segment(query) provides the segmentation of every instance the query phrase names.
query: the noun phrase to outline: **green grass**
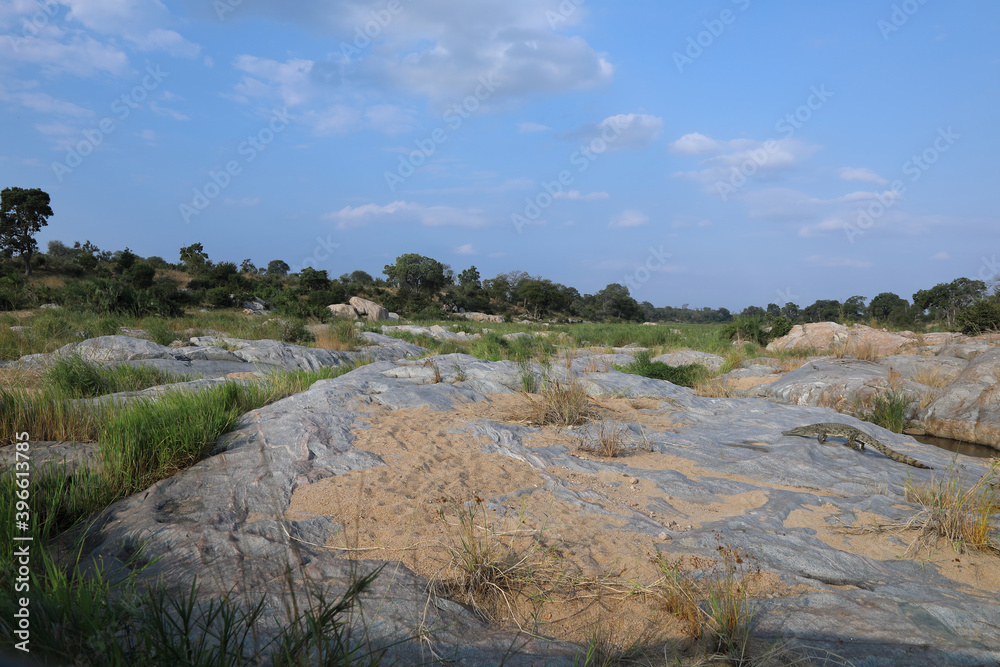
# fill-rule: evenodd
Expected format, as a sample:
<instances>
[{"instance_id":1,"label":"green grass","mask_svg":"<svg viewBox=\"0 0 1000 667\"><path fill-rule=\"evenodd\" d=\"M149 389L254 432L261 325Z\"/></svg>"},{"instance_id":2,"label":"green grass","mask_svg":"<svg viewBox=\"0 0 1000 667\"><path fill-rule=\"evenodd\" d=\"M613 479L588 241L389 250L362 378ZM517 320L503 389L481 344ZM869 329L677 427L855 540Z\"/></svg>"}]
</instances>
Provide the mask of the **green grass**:
<instances>
[{"instance_id":1,"label":"green grass","mask_svg":"<svg viewBox=\"0 0 1000 667\"><path fill-rule=\"evenodd\" d=\"M20 507L14 502L0 503L0 540L5 546L0 553L0 636L6 642L13 640L17 563L13 552L14 536L32 536L32 566L30 570L32 650L61 664L106 665L182 665L255 664L244 659L246 644L257 640L250 631L260 618L261 605L244 605L224 597L206 605L196 605L196 582L187 593L169 597L159 588L145 594L137 593L135 575L113 585L103 576L78 576L79 554L56 558L49 541L117 500L146 487L201 460L221 435L233 429L244 413L303 390L319 380L339 377L354 366L334 368L278 374L263 382L244 385L229 383L196 393L170 393L155 401L140 401L112 411L81 402L76 413L88 416L88 427L98 435L101 466L97 470L81 469L71 474L52 468L31 473L30 491ZM325 656L330 664L378 664L381 655L352 640L342 618L377 576L376 572L357 579L339 600L320 595L300 608L289 610L290 624L271 646L254 647L253 654L270 653L276 665L312 665L316 655ZM15 406L4 403L11 395L0 392L5 428L12 424L40 440L27 416L52 408L51 398L60 392L51 389L40 409L38 394L19 393ZM14 500L19 489L15 470L0 472L0 496ZM16 512L30 511L30 530L16 530Z\"/></svg>"},{"instance_id":2,"label":"green grass","mask_svg":"<svg viewBox=\"0 0 1000 667\"><path fill-rule=\"evenodd\" d=\"M670 366L662 362L652 362L648 351L640 351L634 355L635 360L631 363L621 366L614 366L619 371L654 379L665 380L680 386L693 387L699 381L708 377L710 373L705 367L698 364L690 364L676 367Z\"/></svg>"},{"instance_id":3,"label":"green grass","mask_svg":"<svg viewBox=\"0 0 1000 667\"><path fill-rule=\"evenodd\" d=\"M869 398L858 403L855 409L858 418L880 426L895 433L902 433L908 422L908 417L911 405L913 401L905 392L895 389L888 389L874 394Z\"/></svg>"},{"instance_id":4,"label":"green grass","mask_svg":"<svg viewBox=\"0 0 1000 667\"><path fill-rule=\"evenodd\" d=\"M45 370L45 381L57 391L68 398L85 398L126 391L138 391L151 387L166 384L191 380L190 376L173 374L156 368L118 364L108 366L87 361L76 355L59 358Z\"/></svg>"}]
</instances>

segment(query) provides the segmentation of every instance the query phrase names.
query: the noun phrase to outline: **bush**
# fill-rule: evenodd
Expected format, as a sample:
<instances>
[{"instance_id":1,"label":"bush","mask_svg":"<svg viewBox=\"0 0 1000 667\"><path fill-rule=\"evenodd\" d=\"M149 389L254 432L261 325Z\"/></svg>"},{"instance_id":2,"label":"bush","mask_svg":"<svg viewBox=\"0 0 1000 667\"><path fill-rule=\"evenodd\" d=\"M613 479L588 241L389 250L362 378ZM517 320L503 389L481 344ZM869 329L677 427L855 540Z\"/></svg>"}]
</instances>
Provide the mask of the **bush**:
<instances>
[{"instance_id":1,"label":"bush","mask_svg":"<svg viewBox=\"0 0 1000 667\"><path fill-rule=\"evenodd\" d=\"M790 320L783 316L771 318L755 314L747 316L739 316L723 327L721 334L725 339L753 342L763 347L773 340L787 334L793 328Z\"/></svg>"},{"instance_id":2,"label":"bush","mask_svg":"<svg viewBox=\"0 0 1000 667\"><path fill-rule=\"evenodd\" d=\"M956 322L965 335L977 335L981 333L1000 329L1000 303L988 300L983 300L974 304L957 315Z\"/></svg>"},{"instance_id":3,"label":"bush","mask_svg":"<svg viewBox=\"0 0 1000 667\"><path fill-rule=\"evenodd\" d=\"M693 387L696 383L709 375L709 371L703 366L699 364L692 364L674 367L661 362L652 362L648 351L641 351L635 354L635 361L624 366L614 366L618 371L655 379L664 380L680 386Z\"/></svg>"}]
</instances>

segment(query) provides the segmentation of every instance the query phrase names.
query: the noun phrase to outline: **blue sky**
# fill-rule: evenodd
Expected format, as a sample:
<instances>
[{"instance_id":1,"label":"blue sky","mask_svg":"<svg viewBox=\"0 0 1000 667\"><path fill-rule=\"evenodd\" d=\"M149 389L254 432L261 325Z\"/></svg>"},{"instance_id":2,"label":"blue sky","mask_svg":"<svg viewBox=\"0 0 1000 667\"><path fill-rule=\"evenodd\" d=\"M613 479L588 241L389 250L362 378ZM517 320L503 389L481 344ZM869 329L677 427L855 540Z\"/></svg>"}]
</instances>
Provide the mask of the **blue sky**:
<instances>
[{"instance_id":1,"label":"blue sky","mask_svg":"<svg viewBox=\"0 0 1000 667\"><path fill-rule=\"evenodd\" d=\"M192 0L7 0L0 7L0 185L46 189L55 213L38 240L84 241L177 261L178 248L200 241L214 260L287 261L294 269L307 264L335 275L361 268L375 274L406 251L431 256L460 270L475 264L484 278L519 269L593 293L611 282L626 284L637 299L663 305L741 307L892 292L905 296L959 276L990 279L997 275L1000 75L1000 5L990 1L698 2L563 0L369 0L360 1Z\"/></svg>"}]
</instances>

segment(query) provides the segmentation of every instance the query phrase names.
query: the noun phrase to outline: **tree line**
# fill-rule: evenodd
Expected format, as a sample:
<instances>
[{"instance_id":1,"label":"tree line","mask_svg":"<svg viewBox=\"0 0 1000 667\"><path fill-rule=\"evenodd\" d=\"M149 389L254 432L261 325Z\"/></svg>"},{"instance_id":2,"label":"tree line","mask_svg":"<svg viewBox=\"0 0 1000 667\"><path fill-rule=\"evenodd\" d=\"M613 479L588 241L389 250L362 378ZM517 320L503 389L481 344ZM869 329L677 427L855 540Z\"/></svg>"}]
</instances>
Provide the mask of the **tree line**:
<instances>
[{"instance_id":1,"label":"tree line","mask_svg":"<svg viewBox=\"0 0 1000 667\"><path fill-rule=\"evenodd\" d=\"M199 242L179 249L176 263L158 256L140 257L127 248L108 252L87 241L70 245L51 240L45 253L38 252L35 235L52 215L48 194L38 189L5 188L0 195L0 255L10 260L16 254L24 275L9 261L0 268L0 309L26 308L52 301L100 312L177 315L187 306L233 307L259 297L284 315L325 319L331 316L326 306L360 295L403 315L426 319L440 318L443 313L465 311L563 321L639 321L693 323L728 323L736 319L754 319L782 330L793 323L874 321L899 327L934 322L971 332L1000 328L1000 297L982 281L962 277L915 293L911 301L887 291L870 299L857 295L843 301L820 299L805 308L793 303L750 306L735 314L724 308L658 307L647 301L637 302L624 285L613 283L592 294L519 270L484 279L474 265L456 274L451 267L432 258L413 253L402 254L377 277L359 269L333 278L326 271L309 267L291 275L289 265L278 258L259 268L251 260L214 262ZM41 267L71 279L58 289L25 279Z\"/></svg>"}]
</instances>

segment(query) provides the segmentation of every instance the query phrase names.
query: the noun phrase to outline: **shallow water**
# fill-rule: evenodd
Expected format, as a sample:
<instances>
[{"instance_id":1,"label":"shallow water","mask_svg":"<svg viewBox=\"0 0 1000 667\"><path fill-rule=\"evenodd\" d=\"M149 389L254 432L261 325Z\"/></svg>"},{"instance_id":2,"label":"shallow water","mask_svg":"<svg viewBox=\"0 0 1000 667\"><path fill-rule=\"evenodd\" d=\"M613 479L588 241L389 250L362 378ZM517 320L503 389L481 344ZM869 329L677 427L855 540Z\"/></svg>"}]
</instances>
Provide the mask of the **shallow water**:
<instances>
[{"instance_id":1,"label":"shallow water","mask_svg":"<svg viewBox=\"0 0 1000 667\"><path fill-rule=\"evenodd\" d=\"M936 446L946 450L964 455L983 458L1000 457L1000 450L983 445L957 440L926 435L918 436L913 436L917 441L922 443Z\"/></svg>"}]
</instances>

